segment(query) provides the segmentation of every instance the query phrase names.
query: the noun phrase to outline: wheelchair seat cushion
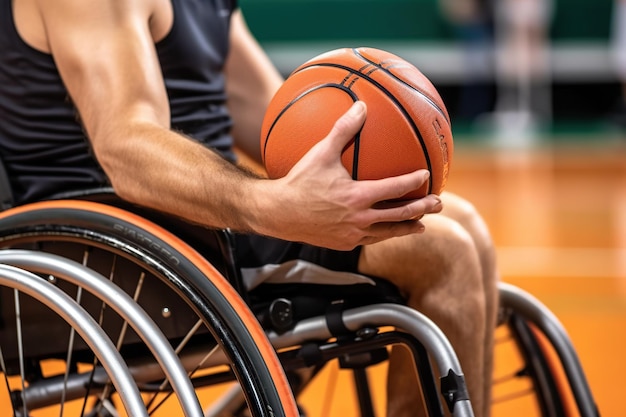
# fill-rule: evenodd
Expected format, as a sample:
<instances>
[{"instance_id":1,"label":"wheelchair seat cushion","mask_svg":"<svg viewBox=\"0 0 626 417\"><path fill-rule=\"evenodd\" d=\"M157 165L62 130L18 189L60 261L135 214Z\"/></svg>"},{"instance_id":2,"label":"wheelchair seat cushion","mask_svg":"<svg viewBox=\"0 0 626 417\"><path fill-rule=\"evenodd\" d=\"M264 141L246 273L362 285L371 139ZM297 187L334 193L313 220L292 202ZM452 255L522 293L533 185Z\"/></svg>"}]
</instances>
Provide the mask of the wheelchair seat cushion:
<instances>
[{"instance_id":1,"label":"wheelchair seat cushion","mask_svg":"<svg viewBox=\"0 0 626 417\"><path fill-rule=\"evenodd\" d=\"M242 278L246 289L251 290L263 283L272 284L308 283L309 284L332 285L340 285L363 284L375 285L374 281L366 276L351 272L331 270L308 261L297 259L278 264L268 264L255 268L242 268Z\"/></svg>"}]
</instances>

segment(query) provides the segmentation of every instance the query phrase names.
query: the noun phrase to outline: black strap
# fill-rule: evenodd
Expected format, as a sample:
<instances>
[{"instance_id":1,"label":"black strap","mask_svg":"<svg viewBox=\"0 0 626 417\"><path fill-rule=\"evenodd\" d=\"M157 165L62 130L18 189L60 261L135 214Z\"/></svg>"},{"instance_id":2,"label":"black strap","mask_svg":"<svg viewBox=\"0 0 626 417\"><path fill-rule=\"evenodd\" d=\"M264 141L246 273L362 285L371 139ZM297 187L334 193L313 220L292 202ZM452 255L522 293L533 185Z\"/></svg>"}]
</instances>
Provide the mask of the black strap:
<instances>
[{"instance_id":1,"label":"black strap","mask_svg":"<svg viewBox=\"0 0 626 417\"><path fill-rule=\"evenodd\" d=\"M314 343L306 343L301 346L298 352L298 357L303 360L306 367L324 364L324 360L323 355L318 345Z\"/></svg>"},{"instance_id":2,"label":"black strap","mask_svg":"<svg viewBox=\"0 0 626 417\"><path fill-rule=\"evenodd\" d=\"M338 337L344 336L351 333L349 329L345 325L343 321L342 314L345 307L343 300L339 301L336 301L330 304L327 309L325 317L326 319L326 324L330 332L333 336Z\"/></svg>"}]
</instances>

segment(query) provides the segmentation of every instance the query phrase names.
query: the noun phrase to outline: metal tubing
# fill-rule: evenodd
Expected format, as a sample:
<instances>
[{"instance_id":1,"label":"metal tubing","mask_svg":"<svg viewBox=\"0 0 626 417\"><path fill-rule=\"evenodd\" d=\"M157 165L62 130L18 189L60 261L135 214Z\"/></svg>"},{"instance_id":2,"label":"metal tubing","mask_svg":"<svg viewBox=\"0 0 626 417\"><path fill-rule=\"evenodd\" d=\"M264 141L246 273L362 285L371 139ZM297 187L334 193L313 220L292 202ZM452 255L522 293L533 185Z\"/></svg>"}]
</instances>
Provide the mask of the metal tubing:
<instances>
[{"instance_id":1,"label":"metal tubing","mask_svg":"<svg viewBox=\"0 0 626 417\"><path fill-rule=\"evenodd\" d=\"M344 310L342 314L344 324L348 330L355 331L366 326L392 326L405 331L413 336L422 343L437 365L440 375L445 376L451 370L457 375L463 375L458 358L448 339L441 330L425 315L413 309L402 305L385 303ZM325 340L332 337L324 316L302 320L291 330L279 335L273 332L269 333L270 340L277 349L296 345L308 340ZM460 400L455 405L453 412L454 417L470 417L474 415L469 400Z\"/></svg>"},{"instance_id":2,"label":"metal tubing","mask_svg":"<svg viewBox=\"0 0 626 417\"><path fill-rule=\"evenodd\" d=\"M0 254L0 263L8 264L35 272L54 275L86 289L104 301L129 323L150 349L179 398L181 406L187 417L203 417L203 412L188 375L167 339L144 310L139 307L133 299L116 285L98 273L76 262L57 255L41 252L22 250L2 250Z\"/></svg>"},{"instance_id":3,"label":"metal tubing","mask_svg":"<svg viewBox=\"0 0 626 417\"><path fill-rule=\"evenodd\" d=\"M0 265L0 284L18 290L34 298L54 311L74 328L83 339L96 354L107 371L111 380L118 392L123 393L121 397L128 415L148 417L147 411L140 394L120 354L110 340L91 316L70 297L52 284L29 272L9 265Z\"/></svg>"}]
</instances>

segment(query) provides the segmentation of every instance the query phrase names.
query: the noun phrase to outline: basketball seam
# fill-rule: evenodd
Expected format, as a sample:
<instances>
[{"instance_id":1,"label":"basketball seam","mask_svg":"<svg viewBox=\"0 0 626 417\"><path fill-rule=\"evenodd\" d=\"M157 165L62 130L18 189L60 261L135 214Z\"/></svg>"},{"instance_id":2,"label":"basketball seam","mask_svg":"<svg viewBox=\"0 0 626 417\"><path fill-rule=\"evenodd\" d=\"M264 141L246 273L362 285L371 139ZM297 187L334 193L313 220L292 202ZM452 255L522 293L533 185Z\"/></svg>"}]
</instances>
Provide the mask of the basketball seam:
<instances>
[{"instance_id":1,"label":"basketball seam","mask_svg":"<svg viewBox=\"0 0 626 417\"><path fill-rule=\"evenodd\" d=\"M362 126L357 133L354 138L354 145L352 155L352 167L351 178L354 180L358 180L359 174L359 163L360 143ZM355 73L349 72L347 76L342 80L341 84L344 88L353 93L352 98L359 97L352 90L352 86L357 82L360 77ZM348 85L345 84L350 81ZM368 64L364 68L370 65Z\"/></svg>"},{"instance_id":2,"label":"basketball seam","mask_svg":"<svg viewBox=\"0 0 626 417\"><path fill-rule=\"evenodd\" d=\"M294 74L308 68L311 68L315 66L329 67L342 69L354 74L359 74L360 78L366 80L381 90L396 106L404 115L418 138L425 157L427 167L430 172L432 172L432 165L427 146L420 129L409 114L404 105L387 89L378 82L367 75L360 72L352 68L343 65L323 62L309 65L303 67L294 72ZM433 179L431 174L428 180L428 188L427 193L431 193Z\"/></svg>"},{"instance_id":3,"label":"basketball seam","mask_svg":"<svg viewBox=\"0 0 626 417\"><path fill-rule=\"evenodd\" d=\"M296 97L292 99L285 105L274 119L267 132L264 139L263 154L263 160L265 161L268 144L272 130L273 130L276 124L285 112L299 100L309 94L319 89L328 87L340 89L348 93L355 103L358 98L355 93L343 84L351 76L347 76L341 84L333 83L329 83L318 85L303 92ZM356 147L356 141L360 139L360 130L355 139L355 149Z\"/></svg>"},{"instance_id":4,"label":"basketball seam","mask_svg":"<svg viewBox=\"0 0 626 417\"><path fill-rule=\"evenodd\" d=\"M381 65L386 61L382 61L380 65L364 57L354 48L353 51L357 57L367 62L367 64L356 70L352 68L343 65L326 62L317 62L309 64L306 64L294 71L292 75L293 75L303 70L317 66L333 67L347 70L353 73L357 72L367 78L369 74L373 73L376 69L380 69L397 81L419 94L422 98L435 108L442 116L450 126L451 123L443 109L430 97L424 92L408 83L391 72L387 69L394 67L392 66L386 68ZM365 68L371 65L375 68L366 73L362 72ZM376 83L373 79L372 81Z\"/></svg>"},{"instance_id":5,"label":"basketball seam","mask_svg":"<svg viewBox=\"0 0 626 417\"><path fill-rule=\"evenodd\" d=\"M416 92L432 105L445 119L448 124L450 124L450 121L441 107L430 97L425 93L419 89L412 85L408 83L401 78L392 73L392 72L388 70L394 66L386 67L383 66L386 61L382 61L378 64L375 62L365 57L355 48L353 48L353 53L366 62L382 70L396 80Z\"/></svg>"}]
</instances>

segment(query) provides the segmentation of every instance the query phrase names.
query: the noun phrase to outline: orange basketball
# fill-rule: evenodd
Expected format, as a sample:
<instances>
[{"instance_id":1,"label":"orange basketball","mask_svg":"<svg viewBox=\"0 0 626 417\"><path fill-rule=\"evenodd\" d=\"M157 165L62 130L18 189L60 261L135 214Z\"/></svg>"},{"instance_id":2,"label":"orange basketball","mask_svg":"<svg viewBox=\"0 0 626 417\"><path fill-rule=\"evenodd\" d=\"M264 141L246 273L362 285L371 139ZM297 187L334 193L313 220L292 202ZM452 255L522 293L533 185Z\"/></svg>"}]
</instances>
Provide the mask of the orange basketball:
<instances>
[{"instance_id":1,"label":"orange basketball","mask_svg":"<svg viewBox=\"0 0 626 417\"><path fill-rule=\"evenodd\" d=\"M378 179L404 174L420 169L428 169L431 174L429 182L420 189L405 195L405 199L418 198L430 193L439 194L445 187L453 152L453 142L448 112L436 88L416 67L399 57L386 51L370 48L345 48L324 53L303 64L292 73L277 92L269 105L262 125L261 148L264 163L270 178L279 178L286 175L297 161L316 143L327 135L336 121L357 100L365 101L368 109L366 121L361 131L342 152L342 163L354 180Z\"/></svg>"}]
</instances>

